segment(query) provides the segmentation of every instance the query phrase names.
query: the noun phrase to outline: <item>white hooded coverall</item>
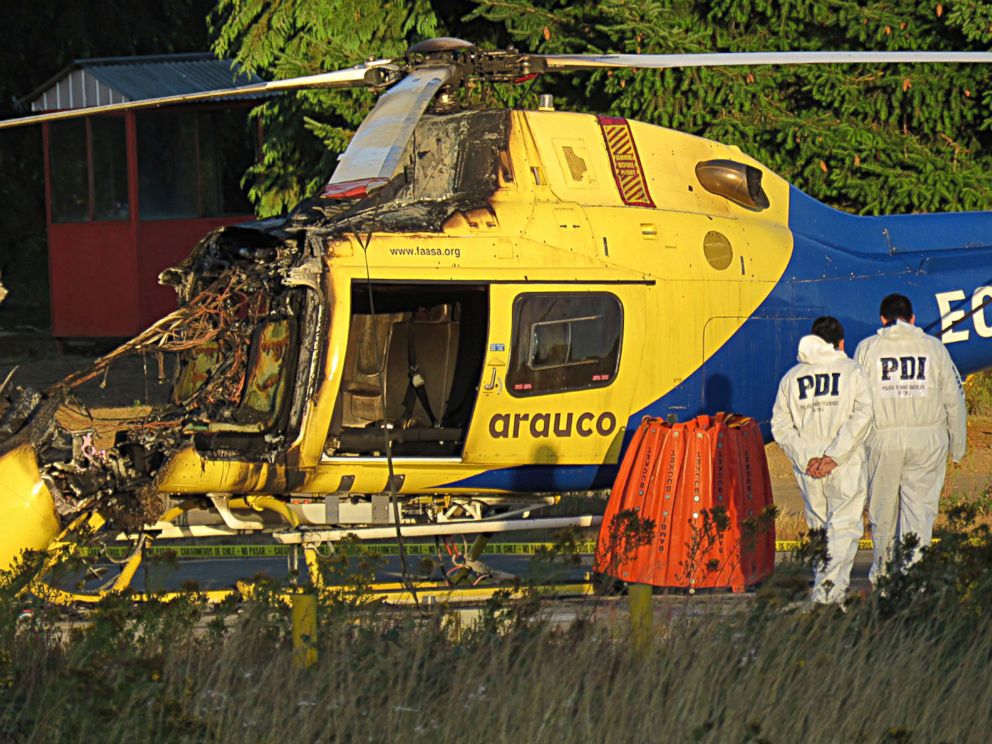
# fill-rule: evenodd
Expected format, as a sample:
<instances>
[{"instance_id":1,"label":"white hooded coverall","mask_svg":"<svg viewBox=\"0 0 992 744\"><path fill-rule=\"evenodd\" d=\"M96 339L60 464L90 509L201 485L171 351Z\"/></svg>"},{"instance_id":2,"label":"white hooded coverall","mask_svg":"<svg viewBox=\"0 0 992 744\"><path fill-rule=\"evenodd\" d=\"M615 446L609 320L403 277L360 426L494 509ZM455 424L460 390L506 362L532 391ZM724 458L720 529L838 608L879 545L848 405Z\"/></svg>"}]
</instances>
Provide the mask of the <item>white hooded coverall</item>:
<instances>
[{"instance_id":1,"label":"white hooded coverall","mask_svg":"<svg viewBox=\"0 0 992 744\"><path fill-rule=\"evenodd\" d=\"M929 546L945 476L948 450L956 463L964 456L966 445L966 408L960 377L944 345L912 324L898 321L862 341L857 347L855 358L868 375L872 391L874 427L867 443L868 454L869 511L874 547L874 560L869 578L874 582L884 571L894 545L910 533L917 534L920 546ZM917 560L920 553L916 551L909 561Z\"/></svg>"},{"instance_id":2,"label":"white hooded coverall","mask_svg":"<svg viewBox=\"0 0 992 744\"><path fill-rule=\"evenodd\" d=\"M804 498L807 522L810 529L826 529L829 560L816 568L812 600L818 602L843 602L863 529L862 515L867 497L864 443L871 425L871 398L867 378L861 368L842 351L815 335L807 335L800 340L797 364L780 381L771 422L772 434L793 464L796 477ZM822 479L805 474L809 460L828 455L838 466Z\"/></svg>"}]
</instances>

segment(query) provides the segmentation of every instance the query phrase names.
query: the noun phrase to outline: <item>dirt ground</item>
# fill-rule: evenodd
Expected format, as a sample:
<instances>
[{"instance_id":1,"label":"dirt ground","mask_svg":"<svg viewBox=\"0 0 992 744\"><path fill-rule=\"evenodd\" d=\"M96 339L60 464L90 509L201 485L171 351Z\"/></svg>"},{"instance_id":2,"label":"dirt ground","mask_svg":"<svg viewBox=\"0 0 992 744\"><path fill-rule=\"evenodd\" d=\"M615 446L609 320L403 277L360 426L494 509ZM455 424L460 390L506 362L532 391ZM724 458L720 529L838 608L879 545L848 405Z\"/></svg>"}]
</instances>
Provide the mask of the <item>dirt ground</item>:
<instances>
[{"instance_id":1,"label":"dirt ground","mask_svg":"<svg viewBox=\"0 0 992 744\"><path fill-rule=\"evenodd\" d=\"M972 416L968 422L968 444L966 456L959 465L949 464L942 497L942 511L948 502L959 500L970 501L986 499L989 487L992 483L992 417ZM780 510L777 526L777 538L782 539L792 539L805 530L802 498L794 476L791 464L779 446L773 443L766 446L766 451L775 502Z\"/></svg>"},{"instance_id":2,"label":"dirt ground","mask_svg":"<svg viewBox=\"0 0 992 744\"><path fill-rule=\"evenodd\" d=\"M70 374L83 369L102 355L117 347L118 341L108 340L61 344L42 334L7 332L0 329L0 386L11 375L9 385L31 387L41 392ZM135 400L160 402L165 400L167 386L159 384L157 363L153 358L134 357L122 360L114 365L105 380L101 378L78 389L79 397L85 402L107 406L132 404Z\"/></svg>"}]
</instances>

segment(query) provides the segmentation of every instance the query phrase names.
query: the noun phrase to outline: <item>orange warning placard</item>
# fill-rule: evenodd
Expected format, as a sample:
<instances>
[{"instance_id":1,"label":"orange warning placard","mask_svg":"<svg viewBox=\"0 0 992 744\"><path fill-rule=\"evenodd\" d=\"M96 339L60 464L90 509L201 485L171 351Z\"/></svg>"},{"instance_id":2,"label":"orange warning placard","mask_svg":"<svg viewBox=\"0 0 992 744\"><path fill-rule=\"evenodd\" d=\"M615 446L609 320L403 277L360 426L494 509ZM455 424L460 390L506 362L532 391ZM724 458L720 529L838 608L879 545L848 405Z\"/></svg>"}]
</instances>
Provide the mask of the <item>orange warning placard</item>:
<instances>
[{"instance_id":1,"label":"orange warning placard","mask_svg":"<svg viewBox=\"0 0 992 744\"><path fill-rule=\"evenodd\" d=\"M634 140L627 120L623 118L598 116L598 120L602 129L615 179L621 197L625 204L633 206L655 207L648 190L646 181Z\"/></svg>"}]
</instances>

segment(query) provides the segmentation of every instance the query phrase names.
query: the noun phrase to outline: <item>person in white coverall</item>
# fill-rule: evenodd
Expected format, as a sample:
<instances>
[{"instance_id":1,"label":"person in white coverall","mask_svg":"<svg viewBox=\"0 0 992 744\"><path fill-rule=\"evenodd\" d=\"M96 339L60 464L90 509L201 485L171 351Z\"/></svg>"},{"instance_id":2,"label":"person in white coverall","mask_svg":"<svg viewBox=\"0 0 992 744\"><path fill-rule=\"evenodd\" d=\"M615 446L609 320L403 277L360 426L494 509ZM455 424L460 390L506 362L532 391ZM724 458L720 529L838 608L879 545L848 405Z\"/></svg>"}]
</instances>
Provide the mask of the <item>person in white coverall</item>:
<instances>
[{"instance_id":1,"label":"person in white coverall","mask_svg":"<svg viewBox=\"0 0 992 744\"><path fill-rule=\"evenodd\" d=\"M882 301L880 311L883 327L858 345L855 358L868 375L872 392L874 429L867 443L868 455L869 510L875 559L869 577L873 584L884 573L894 546L910 534L916 534L920 547L929 546L945 476L948 450L954 463L960 461L966 450L966 407L959 374L943 344L914 325L915 317L910 300L903 295L891 294ZM919 549L909 556L909 563L919 559Z\"/></svg>"},{"instance_id":2,"label":"person in white coverall","mask_svg":"<svg viewBox=\"0 0 992 744\"><path fill-rule=\"evenodd\" d=\"M862 516L867 497L864 444L871 425L871 399L867 378L862 369L844 353L844 329L834 317L820 317L813 324L812 333L799 340L798 363L781 380L774 405L771 423L772 434L791 461L804 499L807 523L811 529L826 529L828 560L816 567L811 600L822 603L844 601L863 528Z\"/></svg>"}]
</instances>

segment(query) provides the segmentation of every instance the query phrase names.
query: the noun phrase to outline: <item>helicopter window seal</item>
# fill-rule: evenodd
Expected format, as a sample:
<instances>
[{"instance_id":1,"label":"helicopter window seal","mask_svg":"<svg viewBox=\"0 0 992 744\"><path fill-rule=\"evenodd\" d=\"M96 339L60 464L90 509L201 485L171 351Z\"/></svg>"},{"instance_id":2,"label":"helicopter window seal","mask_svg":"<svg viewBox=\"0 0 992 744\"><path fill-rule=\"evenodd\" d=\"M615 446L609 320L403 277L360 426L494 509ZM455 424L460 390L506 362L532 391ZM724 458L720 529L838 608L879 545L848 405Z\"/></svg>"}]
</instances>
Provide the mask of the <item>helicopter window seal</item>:
<instances>
[{"instance_id":1,"label":"helicopter window seal","mask_svg":"<svg viewBox=\"0 0 992 744\"><path fill-rule=\"evenodd\" d=\"M507 390L515 397L544 394L609 386L615 378L619 363L623 326L623 307L617 296L607 292L522 293L514 300L511 355L507 377Z\"/></svg>"}]
</instances>

